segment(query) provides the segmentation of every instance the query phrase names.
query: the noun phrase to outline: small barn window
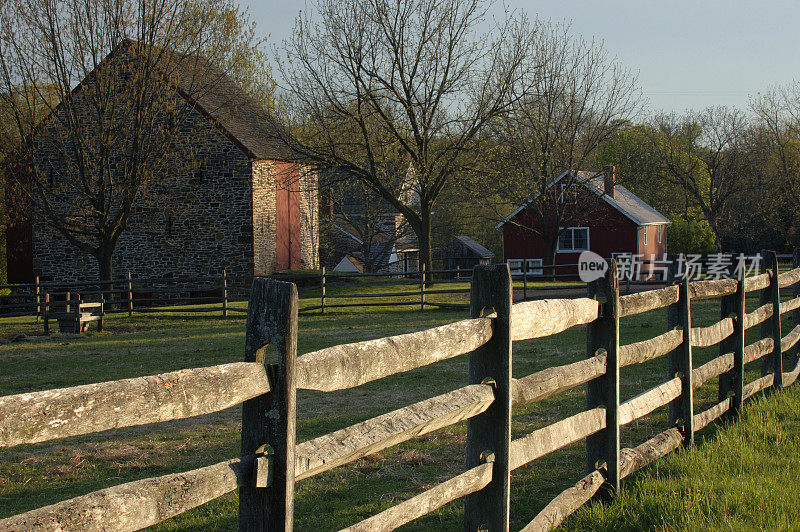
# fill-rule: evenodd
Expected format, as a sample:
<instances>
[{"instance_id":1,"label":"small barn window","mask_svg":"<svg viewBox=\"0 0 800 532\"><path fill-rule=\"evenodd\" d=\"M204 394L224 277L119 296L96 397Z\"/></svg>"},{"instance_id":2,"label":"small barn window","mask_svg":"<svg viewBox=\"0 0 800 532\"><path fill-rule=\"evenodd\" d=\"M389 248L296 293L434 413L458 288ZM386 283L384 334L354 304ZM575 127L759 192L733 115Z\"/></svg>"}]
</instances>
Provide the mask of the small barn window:
<instances>
[{"instance_id":1,"label":"small barn window","mask_svg":"<svg viewBox=\"0 0 800 532\"><path fill-rule=\"evenodd\" d=\"M577 252L589 250L589 227L570 227L564 229L558 240L557 247L557 252Z\"/></svg>"},{"instance_id":2,"label":"small barn window","mask_svg":"<svg viewBox=\"0 0 800 532\"><path fill-rule=\"evenodd\" d=\"M565 203L572 204L577 204L577 187L573 184L561 183L561 190L560 201L563 205Z\"/></svg>"},{"instance_id":3,"label":"small barn window","mask_svg":"<svg viewBox=\"0 0 800 532\"><path fill-rule=\"evenodd\" d=\"M536 259L507 259L507 261L511 275L515 277L521 277L525 272L525 263L527 263L527 272L529 276L539 276L543 275L542 267L543 261L540 257Z\"/></svg>"},{"instance_id":4,"label":"small barn window","mask_svg":"<svg viewBox=\"0 0 800 532\"><path fill-rule=\"evenodd\" d=\"M643 241L644 245L647 245L648 243L648 227L646 226L644 226L643 231L644 232Z\"/></svg>"},{"instance_id":5,"label":"small barn window","mask_svg":"<svg viewBox=\"0 0 800 532\"><path fill-rule=\"evenodd\" d=\"M528 273L530 275L539 276L543 275L543 271L540 267L543 265L543 261L540 257L539 259L527 259ZM534 268L538 266L540 268Z\"/></svg>"},{"instance_id":6,"label":"small barn window","mask_svg":"<svg viewBox=\"0 0 800 532\"><path fill-rule=\"evenodd\" d=\"M657 226L657 240L659 244L662 243L662 233L663 227L664 226L661 225Z\"/></svg>"}]
</instances>

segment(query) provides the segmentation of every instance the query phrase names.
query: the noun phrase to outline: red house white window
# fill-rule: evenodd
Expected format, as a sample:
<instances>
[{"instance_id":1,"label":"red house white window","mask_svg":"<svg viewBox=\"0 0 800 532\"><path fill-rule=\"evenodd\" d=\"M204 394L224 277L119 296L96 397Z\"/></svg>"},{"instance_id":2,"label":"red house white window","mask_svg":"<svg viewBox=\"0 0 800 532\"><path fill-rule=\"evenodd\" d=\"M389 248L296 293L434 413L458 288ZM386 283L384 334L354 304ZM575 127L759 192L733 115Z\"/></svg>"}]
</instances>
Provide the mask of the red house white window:
<instances>
[{"instance_id":1,"label":"red house white window","mask_svg":"<svg viewBox=\"0 0 800 532\"><path fill-rule=\"evenodd\" d=\"M557 252L579 252L589 250L589 227L569 227L564 229L559 237L557 245Z\"/></svg>"}]
</instances>

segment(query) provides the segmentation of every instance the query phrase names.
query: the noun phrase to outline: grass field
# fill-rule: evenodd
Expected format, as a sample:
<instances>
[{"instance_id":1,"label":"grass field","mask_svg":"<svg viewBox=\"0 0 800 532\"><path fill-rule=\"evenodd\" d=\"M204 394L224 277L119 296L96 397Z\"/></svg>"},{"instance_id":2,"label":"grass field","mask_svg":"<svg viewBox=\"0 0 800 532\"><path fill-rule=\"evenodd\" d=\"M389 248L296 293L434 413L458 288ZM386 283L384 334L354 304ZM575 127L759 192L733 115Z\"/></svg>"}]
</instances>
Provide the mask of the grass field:
<instances>
[{"instance_id":1,"label":"grass field","mask_svg":"<svg viewBox=\"0 0 800 532\"><path fill-rule=\"evenodd\" d=\"M567 530L583 531L700 530L794 530L800 518L795 479L800 478L800 433L795 429L800 423L800 387L794 386L776 394L756 399L748 405L738 423L721 428L701 446L677 452L640 473L610 505L595 504L581 508L562 527Z\"/></svg>"},{"instance_id":2,"label":"grass field","mask_svg":"<svg viewBox=\"0 0 800 532\"><path fill-rule=\"evenodd\" d=\"M239 455L239 407L208 416L0 450L0 518L102 488L141 478L192 469ZM83 384L242 360L244 351L244 314L223 320L218 315L166 314L108 316L105 331L78 338L56 336L0 346L0 395ZM333 530L354 523L463 471L464 422L298 483L295 518L297 530ZM467 380L467 357L461 357L336 393L298 392L298 441L305 440L461 386ZM466 317L466 311L390 309L335 310L324 315L309 313L300 316L299 353L333 345L423 329ZM521 528L558 493L583 476L583 445L576 443L512 473L512 528ZM514 343L514 376L521 377L548 367L585 358L585 327L577 327L550 338ZM515 409L513 426L514 438L584 409L584 391L582 387L540 402ZM159 525L156 530L235 529L237 505L235 493ZM665 358L622 370L622 399L627 399L667 379ZM622 343L647 339L666 330L665 310L623 319ZM404 530L460 530L462 505L456 501L408 526ZM665 408L624 428L623 445L632 446L667 428ZM0 319L0 336L41 331L29 318ZM718 301L693 304L694 325L708 325L718 319ZM716 402L716 380L696 391L697 411ZM717 355L716 347L694 352L697 365ZM758 305L748 300L748 311Z\"/></svg>"}]
</instances>

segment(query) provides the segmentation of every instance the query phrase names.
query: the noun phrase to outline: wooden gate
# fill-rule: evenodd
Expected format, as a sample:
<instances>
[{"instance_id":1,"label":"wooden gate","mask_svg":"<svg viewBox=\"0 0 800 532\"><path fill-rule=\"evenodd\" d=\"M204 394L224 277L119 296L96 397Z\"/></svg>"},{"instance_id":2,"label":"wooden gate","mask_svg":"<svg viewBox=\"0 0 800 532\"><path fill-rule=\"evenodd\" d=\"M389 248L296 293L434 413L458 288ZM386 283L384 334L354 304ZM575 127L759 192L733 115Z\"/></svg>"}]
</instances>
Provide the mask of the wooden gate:
<instances>
[{"instance_id":1,"label":"wooden gate","mask_svg":"<svg viewBox=\"0 0 800 532\"><path fill-rule=\"evenodd\" d=\"M297 269L301 267L299 195L300 191L299 176L296 165L291 163L277 163L276 168L276 270Z\"/></svg>"}]
</instances>

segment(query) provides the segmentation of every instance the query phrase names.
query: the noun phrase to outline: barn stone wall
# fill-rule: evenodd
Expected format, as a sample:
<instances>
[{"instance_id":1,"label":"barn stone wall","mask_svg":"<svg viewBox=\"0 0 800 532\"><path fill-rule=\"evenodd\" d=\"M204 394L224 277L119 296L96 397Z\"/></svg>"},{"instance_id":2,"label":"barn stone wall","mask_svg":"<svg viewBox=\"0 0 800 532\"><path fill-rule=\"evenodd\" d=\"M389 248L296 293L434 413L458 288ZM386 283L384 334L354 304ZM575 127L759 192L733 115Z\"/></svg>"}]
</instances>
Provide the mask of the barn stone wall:
<instances>
[{"instance_id":1,"label":"barn stone wall","mask_svg":"<svg viewBox=\"0 0 800 532\"><path fill-rule=\"evenodd\" d=\"M127 228L121 236L114 254L115 278L129 271L134 276L196 276L219 273L224 268L233 276L253 274L253 198L251 186L251 162L247 155L199 112L191 110L181 125L181 133L175 144L191 156L200 167L190 168L183 164L164 168L161 178L150 184L136 204ZM41 222L36 222L33 231L34 272L44 279L73 280L97 278L98 268L95 260L69 244L65 238ZM48 150L47 142L39 142L37 164L39 172L53 172L55 180L62 166L54 150Z\"/></svg>"},{"instance_id":2,"label":"barn stone wall","mask_svg":"<svg viewBox=\"0 0 800 532\"><path fill-rule=\"evenodd\" d=\"M276 197L275 162L267 160L253 161L253 225L254 275L267 275L274 272L276 261Z\"/></svg>"},{"instance_id":3,"label":"barn stone wall","mask_svg":"<svg viewBox=\"0 0 800 532\"><path fill-rule=\"evenodd\" d=\"M192 277L218 274L224 268L230 277L243 278L274 273L276 259L276 199L275 162L267 160L251 160L249 152L227 136L204 114L176 95L168 95L160 125L169 124L168 132L179 119L179 133L171 147L171 162L165 163L159 176L147 183L141 192L115 250L113 264L116 278L129 272L135 277ZM77 172L71 171L69 161L59 154L71 149L74 139L61 128L63 116L53 115L35 137L37 175L49 180L53 192L46 199L56 206L59 216L91 216L91 208L74 193ZM34 220L32 231L33 272L43 280L73 281L98 278L98 266L94 257L70 244L66 238L40 220ZM318 267L318 217L316 172L303 171L300 202L301 238L301 260L305 268ZM84 127L91 127L94 121L91 104L83 105L94 81L90 81L75 97L76 120ZM120 154L110 166L119 167L123 162ZM119 70L124 72L127 59L123 56ZM102 158L88 156L85 160L94 161ZM130 120L129 116L119 116L119 120Z\"/></svg>"},{"instance_id":4,"label":"barn stone wall","mask_svg":"<svg viewBox=\"0 0 800 532\"><path fill-rule=\"evenodd\" d=\"M269 275L275 271L277 250L276 249L276 199L277 189L276 174L277 170L276 163L270 160L255 160L253 164L253 223L254 227L253 242L255 275ZM317 173L308 167L303 167L300 172L299 195L301 254L301 268L315 269L319 267L319 227L317 179Z\"/></svg>"},{"instance_id":5,"label":"barn stone wall","mask_svg":"<svg viewBox=\"0 0 800 532\"><path fill-rule=\"evenodd\" d=\"M301 171L299 195L301 242L301 259L302 267L308 269L319 269L319 209L318 186L318 173L309 167L304 167Z\"/></svg>"}]
</instances>

